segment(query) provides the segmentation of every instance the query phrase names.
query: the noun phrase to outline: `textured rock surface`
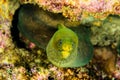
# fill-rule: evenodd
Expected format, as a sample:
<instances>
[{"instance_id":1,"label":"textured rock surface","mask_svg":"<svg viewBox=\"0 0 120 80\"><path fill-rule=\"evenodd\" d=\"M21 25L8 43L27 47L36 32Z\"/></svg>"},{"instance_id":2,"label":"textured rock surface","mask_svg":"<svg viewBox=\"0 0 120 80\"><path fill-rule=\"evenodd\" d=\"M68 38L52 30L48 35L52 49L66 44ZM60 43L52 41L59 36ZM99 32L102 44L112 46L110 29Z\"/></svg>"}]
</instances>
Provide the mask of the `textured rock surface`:
<instances>
[{"instance_id":1,"label":"textured rock surface","mask_svg":"<svg viewBox=\"0 0 120 80\"><path fill-rule=\"evenodd\" d=\"M105 46L110 45L116 43L118 44L120 39L120 32L119 34L120 30L120 22L119 24L120 20L120 17L118 16L109 16L102 24L100 27L96 27L96 26L91 27L92 35L91 40L94 46L95 45Z\"/></svg>"},{"instance_id":2,"label":"textured rock surface","mask_svg":"<svg viewBox=\"0 0 120 80\"><path fill-rule=\"evenodd\" d=\"M50 64L48 60L46 59L45 52L41 52L41 50L36 50L36 48L33 50L29 50L25 48L23 49L15 48L18 46L12 42L12 38L10 29L12 25L11 23L13 18L14 13L18 7L22 4L32 3L33 4L37 4L44 9L55 13L62 13L67 19L75 21L78 20L82 21L83 24L91 24L97 26L101 26L101 25L109 14L113 14L120 15L120 1L118 0L68 0L20 0L0 0L0 59L2 59L0 62L0 78L1 80L18 79L23 79L27 80L29 76L29 79L64 79L68 80L73 79L89 79L93 80L100 79L104 79L108 80L109 79L113 79L117 78L120 79L120 74L119 57L117 60L117 69L114 73L113 77L109 77L107 74L106 76L102 70L98 71L95 65L91 63L86 66L82 68L72 69L61 69L54 66ZM94 46L95 45L103 46L112 44L114 41L118 41L119 35L119 27L117 26L114 28L114 24L113 27L108 26L96 27L91 27L94 37L92 36L91 40ZM17 52L20 55L16 55ZM104 39L106 37L109 39ZM15 65L13 64L18 63ZM102 34L106 33L105 34L105 35ZM95 34L100 34L98 35ZM18 67L15 66L17 65Z\"/></svg>"}]
</instances>

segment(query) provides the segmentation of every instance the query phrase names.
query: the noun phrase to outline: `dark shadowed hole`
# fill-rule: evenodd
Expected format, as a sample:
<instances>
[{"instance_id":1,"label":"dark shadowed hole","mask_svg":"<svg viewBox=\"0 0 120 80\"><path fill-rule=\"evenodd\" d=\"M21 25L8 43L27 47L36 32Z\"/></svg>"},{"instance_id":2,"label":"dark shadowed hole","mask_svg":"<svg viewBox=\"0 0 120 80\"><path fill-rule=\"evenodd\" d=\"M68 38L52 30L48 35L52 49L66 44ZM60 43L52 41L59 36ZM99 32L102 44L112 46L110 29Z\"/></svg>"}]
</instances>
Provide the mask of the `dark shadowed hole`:
<instances>
[{"instance_id":1,"label":"dark shadowed hole","mask_svg":"<svg viewBox=\"0 0 120 80\"><path fill-rule=\"evenodd\" d=\"M13 41L17 46L21 48L25 48L25 43L21 41L19 35L19 31L17 27L18 22L18 18L19 10L21 9L22 5L15 11L15 13L13 17L12 24L11 33Z\"/></svg>"},{"instance_id":2,"label":"dark shadowed hole","mask_svg":"<svg viewBox=\"0 0 120 80\"><path fill-rule=\"evenodd\" d=\"M53 80L55 79L49 76L48 79L49 80Z\"/></svg>"}]
</instances>

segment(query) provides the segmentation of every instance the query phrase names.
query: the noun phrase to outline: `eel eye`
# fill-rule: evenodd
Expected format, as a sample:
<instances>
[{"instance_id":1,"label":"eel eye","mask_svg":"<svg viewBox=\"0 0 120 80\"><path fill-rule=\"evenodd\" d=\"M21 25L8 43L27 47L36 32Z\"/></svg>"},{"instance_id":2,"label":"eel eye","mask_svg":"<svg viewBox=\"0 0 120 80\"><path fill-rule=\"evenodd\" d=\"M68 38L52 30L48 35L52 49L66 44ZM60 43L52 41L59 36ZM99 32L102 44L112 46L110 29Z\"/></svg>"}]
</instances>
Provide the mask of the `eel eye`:
<instances>
[{"instance_id":1,"label":"eel eye","mask_svg":"<svg viewBox=\"0 0 120 80\"><path fill-rule=\"evenodd\" d=\"M59 39L56 44L55 44L57 49L61 51L62 50L62 46L63 42L62 39Z\"/></svg>"},{"instance_id":2,"label":"eel eye","mask_svg":"<svg viewBox=\"0 0 120 80\"><path fill-rule=\"evenodd\" d=\"M61 44L62 46L62 42L61 38L58 42L59 47Z\"/></svg>"}]
</instances>

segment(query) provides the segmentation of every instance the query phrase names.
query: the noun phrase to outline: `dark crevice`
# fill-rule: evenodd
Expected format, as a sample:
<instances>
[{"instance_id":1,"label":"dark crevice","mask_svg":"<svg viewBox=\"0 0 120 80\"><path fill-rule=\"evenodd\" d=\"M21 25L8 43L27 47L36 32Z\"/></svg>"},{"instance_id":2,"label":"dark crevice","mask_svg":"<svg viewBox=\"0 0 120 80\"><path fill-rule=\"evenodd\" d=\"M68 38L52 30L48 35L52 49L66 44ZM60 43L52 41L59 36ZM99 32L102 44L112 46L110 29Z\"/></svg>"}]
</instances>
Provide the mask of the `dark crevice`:
<instances>
[{"instance_id":1,"label":"dark crevice","mask_svg":"<svg viewBox=\"0 0 120 80\"><path fill-rule=\"evenodd\" d=\"M13 17L12 24L11 33L13 42L19 47L21 48L25 48L25 43L24 42L20 40L19 31L17 27L18 23L18 17L19 11L23 5L21 5L15 12L14 16Z\"/></svg>"}]
</instances>

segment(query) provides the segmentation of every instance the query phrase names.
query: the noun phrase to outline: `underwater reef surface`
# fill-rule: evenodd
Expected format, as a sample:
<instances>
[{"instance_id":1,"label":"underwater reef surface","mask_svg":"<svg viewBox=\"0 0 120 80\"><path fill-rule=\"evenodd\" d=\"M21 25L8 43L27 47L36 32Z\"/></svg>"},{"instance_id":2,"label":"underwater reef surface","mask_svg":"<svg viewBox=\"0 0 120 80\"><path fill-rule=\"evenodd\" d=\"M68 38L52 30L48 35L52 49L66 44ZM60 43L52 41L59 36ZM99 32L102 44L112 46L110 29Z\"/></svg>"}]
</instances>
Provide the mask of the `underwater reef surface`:
<instances>
[{"instance_id":1,"label":"underwater reef surface","mask_svg":"<svg viewBox=\"0 0 120 80\"><path fill-rule=\"evenodd\" d=\"M120 51L119 45L120 37L120 27L119 23L120 19L119 17L120 13L120 1L118 0L0 0L0 80L39 80L55 80L84 80L82 79L89 80L103 80L120 79L120 55L116 53ZM45 50L39 48L35 45L25 38L20 36L18 38L17 34L19 34L17 28L16 30L17 24L17 20L14 16L18 9L23 5L27 4L29 3L35 5L40 5L38 6L44 9L42 10L46 10L53 13L58 13L62 14L65 18L71 21L76 21L83 25L82 27L86 27L90 29L91 31L91 40L92 44L94 47L94 56L92 60L86 65L82 67L74 68L61 68L57 67L48 61ZM117 46L117 51L116 49ZM100 65L102 66L97 66Z\"/></svg>"},{"instance_id":2,"label":"underwater reef surface","mask_svg":"<svg viewBox=\"0 0 120 80\"><path fill-rule=\"evenodd\" d=\"M102 25L102 26L99 27L93 26L91 28L92 33L91 40L93 44L93 45L97 45L96 44L101 46L112 45L117 45L119 43L120 39L120 32L119 34L120 30L120 22L119 24L120 20L120 17L118 16L109 16L106 20L105 19Z\"/></svg>"},{"instance_id":3,"label":"underwater reef surface","mask_svg":"<svg viewBox=\"0 0 120 80\"><path fill-rule=\"evenodd\" d=\"M89 16L94 17L96 19L102 20L106 18L109 14L113 14L118 15L120 14L120 1L118 0L19 0L22 4L27 3L32 3L37 4L44 9L49 11L51 12L58 13L62 13L63 15L64 16L69 19L73 21L77 20L81 20L85 19Z\"/></svg>"}]
</instances>

